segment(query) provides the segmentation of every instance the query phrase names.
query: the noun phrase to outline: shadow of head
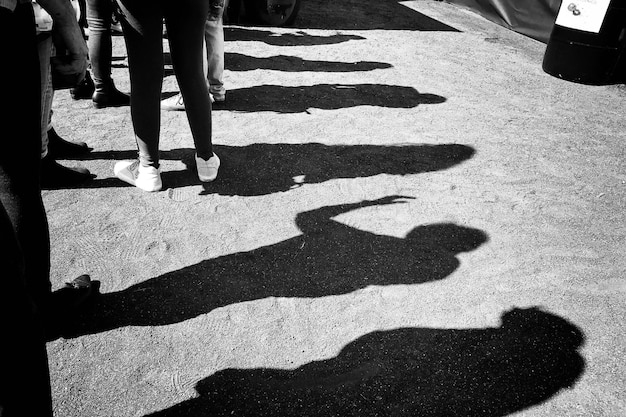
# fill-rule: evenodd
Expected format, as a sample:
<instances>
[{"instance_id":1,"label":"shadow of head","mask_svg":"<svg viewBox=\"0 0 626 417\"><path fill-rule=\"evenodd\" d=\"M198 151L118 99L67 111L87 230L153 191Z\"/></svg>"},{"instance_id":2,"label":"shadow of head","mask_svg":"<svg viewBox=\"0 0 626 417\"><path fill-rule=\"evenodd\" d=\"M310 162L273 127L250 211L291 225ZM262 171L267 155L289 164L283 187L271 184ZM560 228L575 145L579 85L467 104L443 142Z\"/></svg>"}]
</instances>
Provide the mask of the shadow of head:
<instances>
[{"instance_id":1,"label":"shadow of head","mask_svg":"<svg viewBox=\"0 0 626 417\"><path fill-rule=\"evenodd\" d=\"M538 338L542 338L544 347L578 347L583 345L584 341L584 335L578 328L563 318L546 312L538 308L534 308L518 309L514 309L505 313L502 318L502 330L510 333L523 335L529 341Z\"/></svg>"},{"instance_id":2,"label":"shadow of head","mask_svg":"<svg viewBox=\"0 0 626 417\"><path fill-rule=\"evenodd\" d=\"M439 223L420 226L413 229L406 237L410 245L429 247L448 252L455 253L468 252L477 249L479 246L488 241L488 236L482 231L477 229L465 227L450 223Z\"/></svg>"}]
</instances>

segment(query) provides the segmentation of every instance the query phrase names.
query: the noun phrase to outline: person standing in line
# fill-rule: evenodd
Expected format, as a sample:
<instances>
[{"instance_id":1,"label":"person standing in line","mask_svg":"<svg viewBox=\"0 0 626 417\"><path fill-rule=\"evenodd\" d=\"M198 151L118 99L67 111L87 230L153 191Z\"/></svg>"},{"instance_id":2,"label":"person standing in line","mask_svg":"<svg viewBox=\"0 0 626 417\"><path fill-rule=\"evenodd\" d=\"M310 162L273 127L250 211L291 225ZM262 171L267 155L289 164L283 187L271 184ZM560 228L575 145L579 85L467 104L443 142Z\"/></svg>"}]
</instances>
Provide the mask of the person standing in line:
<instances>
[{"instance_id":1,"label":"person standing in line","mask_svg":"<svg viewBox=\"0 0 626 417\"><path fill-rule=\"evenodd\" d=\"M54 93L51 70L51 57L54 49L52 39L53 21L51 16L36 2L32 1L35 19L40 70L41 105L41 178L43 187L58 187L71 186L85 182L93 178L91 174L87 169L79 167L66 167L57 162L56 157L67 157L82 156L92 151L84 142L70 142L63 139L57 134L52 125L52 108Z\"/></svg>"},{"instance_id":2,"label":"person standing in line","mask_svg":"<svg viewBox=\"0 0 626 417\"><path fill-rule=\"evenodd\" d=\"M207 78L209 85L209 91L215 102L225 102L226 90L224 86L223 75L225 66L224 51L224 43L225 45L223 22L223 16L228 6L228 0L211 0L211 9L207 20L205 24L205 36L206 66Z\"/></svg>"},{"instance_id":3,"label":"person standing in line","mask_svg":"<svg viewBox=\"0 0 626 417\"><path fill-rule=\"evenodd\" d=\"M112 31L118 31L119 24L114 21L115 0L71 0L78 3L79 13L79 23L84 33L87 28L89 35L83 36L87 39L90 52L92 77L88 71L82 82L70 89L71 96L74 100L91 99L95 108L116 107L130 105L129 95L117 90L111 77L112 55Z\"/></svg>"},{"instance_id":4,"label":"person standing in line","mask_svg":"<svg viewBox=\"0 0 626 417\"><path fill-rule=\"evenodd\" d=\"M224 41L223 16L228 6L228 0L211 0L211 8L204 30L206 59L204 62L207 81L209 88L210 97L212 102L225 102L226 91L223 80L224 66ZM180 111L185 109L182 95L179 93L162 101L161 104L162 109L169 110L176 110Z\"/></svg>"},{"instance_id":5,"label":"person standing in line","mask_svg":"<svg viewBox=\"0 0 626 417\"><path fill-rule=\"evenodd\" d=\"M112 32L111 27L113 22L114 0L87 0L87 19L89 30L89 35L88 44L93 75L94 87L95 89L91 97L95 108L126 106L130 104L130 99L129 95L119 91L115 86L111 76L112 54Z\"/></svg>"},{"instance_id":6,"label":"person standing in line","mask_svg":"<svg viewBox=\"0 0 626 417\"><path fill-rule=\"evenodd\" d=\"M67 289L52 292L49 276L50 251L47 219L39 186L41 139L41 106L40 73L33 9L30 0L0 0L0 50L11 60L0 65L0 80L4 93L13 100L0 100L0 125L12 135L11 140L3 141L3 150L0 154L0 248L0 264L3 272L0 281L0 331L4 338L0 346L0 416L5 417L34 416L53 417L49 372L42 319L53 316L61 320L57 308L70 307L57 304L67 302L74 306L90 292L90 281L84 276L72 282ZM69 60L58 69L66 75L84 75L87 65L87 50L70 3L66 0L39 0L40 4L52 15L57 29L69 53Z\"/></svg>"},{"instance_id":7,"label":"person standing in line","mask_svg":"<svg viewBox=\"0 0 626 417\"><path fill-rule=\"evenodd\" d=\"M210 10L211 0L118 0L122 14L121 22L127 49L131 87L131 115L139 156L138 160L117 162L113 170L118 178L143 190L151 192L162 190L162 182L159 169L160 107L163 78L163 21L165 21L174 71L186 105L185 109L196 149L195 159L198 177L203 182L211 182L217 177L220 161L212 146L212 134L211 103L203 69L203 39L204 27Z\"/></svg>"}]
</instances>

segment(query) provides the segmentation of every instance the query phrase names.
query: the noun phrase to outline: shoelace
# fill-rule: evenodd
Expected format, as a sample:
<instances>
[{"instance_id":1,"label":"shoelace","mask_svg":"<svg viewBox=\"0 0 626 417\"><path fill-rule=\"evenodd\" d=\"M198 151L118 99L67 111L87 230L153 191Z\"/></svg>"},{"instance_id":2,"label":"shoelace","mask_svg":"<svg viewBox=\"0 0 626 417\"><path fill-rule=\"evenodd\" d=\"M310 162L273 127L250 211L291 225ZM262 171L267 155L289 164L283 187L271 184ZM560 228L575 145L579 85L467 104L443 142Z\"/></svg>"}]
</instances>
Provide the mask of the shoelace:
<instances>
[{"instance_id":1,"label":"shoelace","mask_svg":"<svg viewBox=\"0 0 626 417\"><path fill-rule=\"evenodd\" d=\"M127 168L130 173L131 173L132 177L136 180L138 176L139 172L138 170L139 164L140 163L139 160L136 160Z\"/></svg>"}]
</instances>

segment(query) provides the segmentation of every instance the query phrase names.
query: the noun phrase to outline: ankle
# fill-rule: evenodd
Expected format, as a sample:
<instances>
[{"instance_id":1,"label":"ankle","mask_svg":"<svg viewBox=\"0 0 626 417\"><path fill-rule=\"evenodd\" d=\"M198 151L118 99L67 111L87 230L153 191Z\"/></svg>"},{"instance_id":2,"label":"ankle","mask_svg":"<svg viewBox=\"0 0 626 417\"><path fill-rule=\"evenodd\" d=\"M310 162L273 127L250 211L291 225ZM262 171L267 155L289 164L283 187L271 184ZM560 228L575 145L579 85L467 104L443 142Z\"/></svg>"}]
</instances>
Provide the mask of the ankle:
<instances>
[{"instance_id":1,"label":"ankle","mask_svg":"<svg viewBox=\"0 0 626 417\"><path fill-rule=\"evenodd\" d=\"M119 91L116 87L113 79L109 77L109 78L102 80L96 80L94 83L94 87L96 92L106 93L109 94L114 93Z\"/></svg>"},{"instance_id":2,"label":"ankle","mask_svg":"<svg viewBox=\"0 0 626 417\"><path fill-rule=\"evenodd\" d=\"M101 83L96 86L92 96L92 100L97 108L106 107L124 106L130 104L130 97L129 95L118 90L111 80L110 83Z\"/></svg>"},{"instance_id":3,"label":"ankle","mask_svg":"<svg viewBox=\"0 0 626 417\"><path fill-rule=\"evenodd\" d=\"M207 161L212 158L215 154L212 152L208 152L210 153L203 154L197 153L196 156L201 159L205 161Z\"/></svg>"},{"instance_id":4,"label":"ankle","mask_svg":"<svg viewBox=\"0 0 626 417\"><path fill-rule=\"evenodd\" d=\"M140 163L138 167L138 168L139 173L146 174L154 174L155 172L159 172L159 169L158 165L143 165Z\"/></svg>"}]
</instances>

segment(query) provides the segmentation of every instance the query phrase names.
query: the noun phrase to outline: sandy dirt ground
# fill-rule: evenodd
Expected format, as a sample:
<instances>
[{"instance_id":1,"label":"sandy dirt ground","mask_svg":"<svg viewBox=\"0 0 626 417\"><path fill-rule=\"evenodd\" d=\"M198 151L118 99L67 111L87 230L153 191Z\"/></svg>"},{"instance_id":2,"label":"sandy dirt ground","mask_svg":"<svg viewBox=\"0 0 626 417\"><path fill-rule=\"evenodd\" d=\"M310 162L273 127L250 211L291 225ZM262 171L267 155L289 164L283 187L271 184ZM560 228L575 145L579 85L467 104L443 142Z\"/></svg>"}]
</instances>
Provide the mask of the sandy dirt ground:
<instances>
[{"instance_id":1,"label":"sandy dirt ground","mask_svg":"<svg viewBox=\"0 0 626 417\"><path fill-rule=\"evenodd\" d=\"M55 95L55 128L66 139L87 141L95 149L89 157L63 164L87 166L98 178L79 188L43 191L51 229L53 286L86 272L101 283L102 295L92 311L77 319L74 332L48 344L56 416L438 416L626 416L625 248L626 159L626 89L622 86L585 86L553 78L540 69L545 45L495 25L464 9L437 1L305 0L297 23L291 28L232 26L226 28L227 102L214 108L214 143L223 163L218 181L203 187L194 175L192 139L184 112L162 113L162 193L145 193L113 178L113 163L136 156L129 108L92 109L89 101L73 101L65 90ZM123 37L115 37L113 78L122 91L130 91ZM176 77L167 65L163 95L177 93Z\"/></svg>"}]
</instances>

